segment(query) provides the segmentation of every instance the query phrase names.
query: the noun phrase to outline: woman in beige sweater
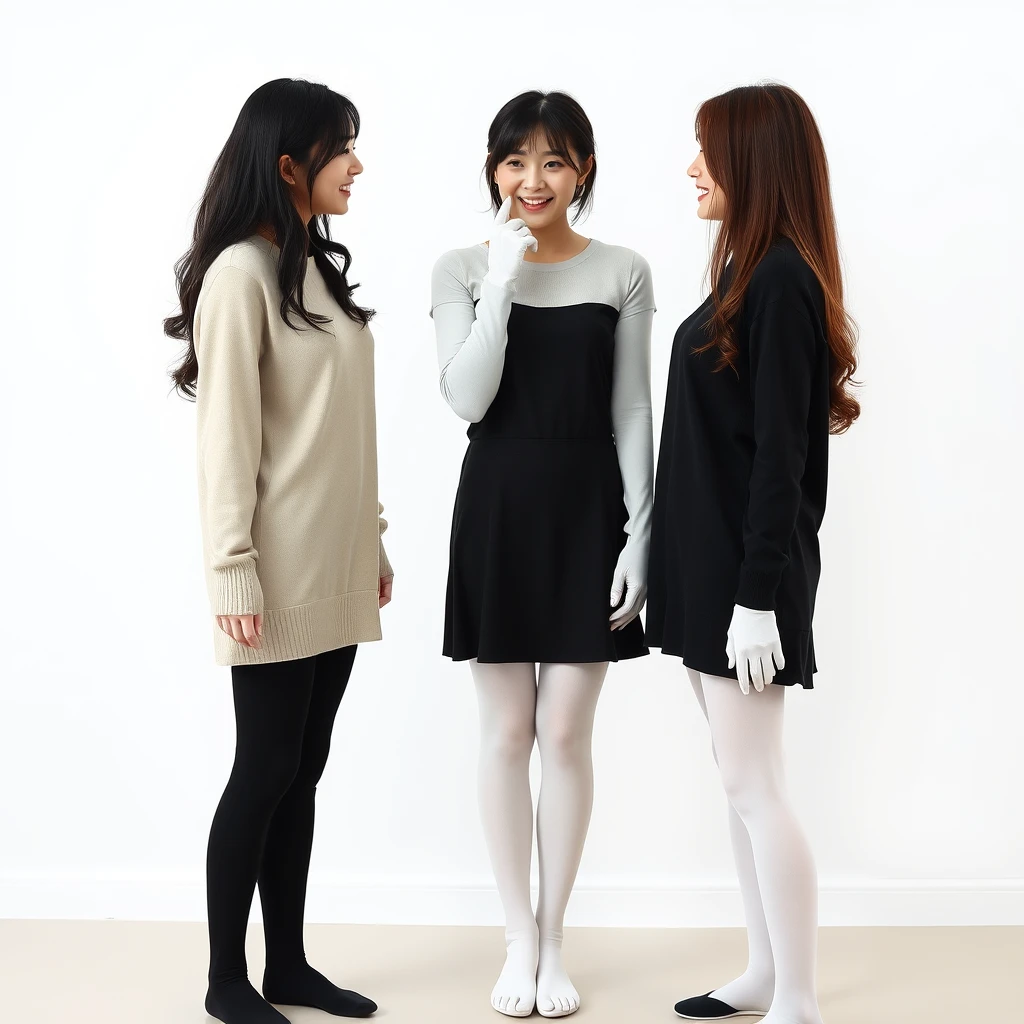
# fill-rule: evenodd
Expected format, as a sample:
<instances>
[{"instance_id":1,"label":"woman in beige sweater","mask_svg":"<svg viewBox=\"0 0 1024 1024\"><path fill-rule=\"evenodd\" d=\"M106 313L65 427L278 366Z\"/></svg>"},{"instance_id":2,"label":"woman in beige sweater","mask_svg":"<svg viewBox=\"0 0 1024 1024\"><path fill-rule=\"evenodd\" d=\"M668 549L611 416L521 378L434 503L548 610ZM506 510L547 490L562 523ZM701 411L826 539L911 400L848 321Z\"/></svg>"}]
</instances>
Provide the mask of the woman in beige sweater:
<instances>
[{"instance_id":1,"label":"woman in beige sweater","mask_svg":"<svg viewBox=\"0 0 1024 1024\"><path fill-rule=\"evenodd\" d=\"M351 187L362 167L353 149L360 118L350 101L319 84L283 79L262 86L248 98L209 178L196 221L192 246L176 267L181 313L166 320L166 333L187 342L187 351L172 376L179 391L197 401L198 484L207 584L213 613L216 662L231 666L237 737L234 766L212 824L206 864L211 955L206 1010L226 1024L278 1024L287 1019L269 1003L313 1006L341 1016L370 1016L377 1006L369 999L337 987L307 964L302 944L304 902L313 830L315 788L326 763L334 719L350 674L357 643L381 638L379 609L391 600L392 574L380 537L386 527L377 495L372 312L353 303L347 248L330 240L329 215L347 213ZM248 981L244 947L247 917L258 881L264 918L267 957L261 996Z\"/></svg>"}]
</instances>

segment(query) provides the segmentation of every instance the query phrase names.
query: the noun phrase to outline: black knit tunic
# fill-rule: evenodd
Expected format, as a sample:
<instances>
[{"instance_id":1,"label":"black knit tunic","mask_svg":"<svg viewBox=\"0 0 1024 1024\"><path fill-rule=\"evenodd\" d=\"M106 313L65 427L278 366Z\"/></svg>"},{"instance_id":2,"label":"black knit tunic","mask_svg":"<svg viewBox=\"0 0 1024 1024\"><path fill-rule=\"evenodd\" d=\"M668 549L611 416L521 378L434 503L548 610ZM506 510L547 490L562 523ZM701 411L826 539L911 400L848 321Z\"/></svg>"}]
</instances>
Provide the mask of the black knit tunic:
<instances>
[{"instance_id":1,"label":"black knit tunic","mask_svg":"<svg viewBox=\"0 0 1024 1024\"><path fill-rule=\"evenodd\" d=\"M816 667L811 622L821 567L817 533L825 510L829 425L829 351L824 330L824 295L816 277L789 238L776 242L756 267L735 325L738 365L714 373L719 357L718 347L694 354L707 339L705 328L713 309L710 297L678 328L674 339L656 483L649 576L647 643L683 660L688 667L707 674L736 677L727 667L726 638L734 604L776 612L786 665L774 682L811 687Z\"/></svg>"}]
</instances>

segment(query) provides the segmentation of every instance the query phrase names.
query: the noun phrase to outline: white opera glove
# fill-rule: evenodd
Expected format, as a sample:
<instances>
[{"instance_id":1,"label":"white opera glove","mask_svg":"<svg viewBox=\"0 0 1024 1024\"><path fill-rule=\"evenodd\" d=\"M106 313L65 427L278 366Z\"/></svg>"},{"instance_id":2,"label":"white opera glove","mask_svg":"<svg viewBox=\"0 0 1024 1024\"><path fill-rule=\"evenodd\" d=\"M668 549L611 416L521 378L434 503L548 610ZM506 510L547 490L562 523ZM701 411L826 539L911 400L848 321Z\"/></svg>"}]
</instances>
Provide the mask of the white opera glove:
<instances>
[{"instance_id":1,"label":"white opera glove","mask_svg":"<svg viewBox=\"0 0 1024 1024\"><path fill-rule=\"evenodd\" d=\"M614 609L610 617L611 629L621 629L638 616L646 600L647 594L647 544L629 539L620 553L615 570L610 595L610 606ZM617 608L621 599L623 604Z\"/></svg>"},{"instance_id":2,"label":"white opera glove","mask_svg":"<svg viewBox=\"0 0 1024 1024\"><path fill-rule=\"evenodd\" d=\"M488 268L486 277L499 286L506 287L515 283L521 270L526 250L531 249L536 252L539 244L522 219L508 219L513 197L507 196L493 221L488 239Z\"/></svg>"},{"instance_id":3,"label":"white opera glove","mask_svg":"<svg viewBox=\"0 0 1024 1024\"><path fill-rule=\"evenodd\" d=\"M771 610L753 610L736 604L728 630L726 650L729 668L736 666L739 685L743 694L748 694L751 680L758 693L773 681L777 671L786 667L775 612Z\"/></svg>"}]
</instances>

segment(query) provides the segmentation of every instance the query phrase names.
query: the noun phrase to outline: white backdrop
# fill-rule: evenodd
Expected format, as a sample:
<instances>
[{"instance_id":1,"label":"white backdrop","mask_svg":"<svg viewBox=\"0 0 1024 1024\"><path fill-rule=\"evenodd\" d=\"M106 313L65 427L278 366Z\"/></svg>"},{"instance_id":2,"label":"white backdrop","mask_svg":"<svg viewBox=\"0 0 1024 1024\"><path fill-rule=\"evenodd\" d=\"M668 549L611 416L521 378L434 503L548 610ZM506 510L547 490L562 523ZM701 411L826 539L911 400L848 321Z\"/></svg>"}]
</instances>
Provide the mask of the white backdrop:
<instances>
[{"instance_id":1,"label":"white backdrop","mask_svg":"<svg viewBox=\"0 0 1024 1024\"><path fill-rule=\"evenodd\" d=\"M176 303L171 266L185 248L205 177L246 96L263 81L286 75L320 80L353 98L365 120L358 151L367 169L334 233L352 248L359 300L376 308L381 487L397 579L382 643L361 649L320 793L310 920L496 923L499 916L475 805L476 708L467 668L440 657L447 539L465 429L440 399L428 302L430 266L443 250L480 241L486 220L479 178L488 123L502 103L525 88L566 88L584 104L596 127L600 171L595 210L582 232L637 249L652 263L658 306L654 339L655 430L660 426L671 334L699 300L709 239L684 172L694 153L693 112L704 97L770 76L800 90L817 114L829 154L851 307L862 332L863 421L833 445L816 633L820 671L815 692L790 694L787 744L792 790L818 856L825 923L1024 922L1020 507L1021 377L1022 92L1013 5L814 2L483 4L180 3L156 13L128 4L32 6L8 17L4 80L4 449L3 687L0 714L0 916L202 918L206 830L230 766L233 738L228 670L214 667L202 575L194 467L194 407L170 394L166 372L178 349L160 330ZM611 668L596 723L596 808L569 924L737 924L739 919L723 803L702 719L678 661L659 655Z\"/></svg>"}]
</instances>

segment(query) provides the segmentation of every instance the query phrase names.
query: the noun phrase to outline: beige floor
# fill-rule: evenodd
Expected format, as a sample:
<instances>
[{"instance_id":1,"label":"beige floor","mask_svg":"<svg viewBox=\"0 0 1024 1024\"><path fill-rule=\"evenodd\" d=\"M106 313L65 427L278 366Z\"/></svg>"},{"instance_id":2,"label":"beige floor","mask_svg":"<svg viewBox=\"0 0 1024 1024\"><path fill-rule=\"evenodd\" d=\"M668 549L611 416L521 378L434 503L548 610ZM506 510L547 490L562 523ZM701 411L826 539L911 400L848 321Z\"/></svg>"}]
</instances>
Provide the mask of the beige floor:
<instances>
[{"instance_id":1,"label":"beige floor","mask_svg":"<svg viewBox=\"0 0 1024 1024\"><path fill-rule=\"evenodd\" d=\"M201 1005L205 989L205 928L198 924L0 921L0 1021L24 1024L211 1024ZM820 1002L826 1024L1018 1024L1024 1020L1020 980L1024 959L1024 928L823 929L820 944ZM307 928L308 959L336 981L373 997L382 1006L375 1019L396 1024L493 1024L506 1019L489 1008L487 997L502 960L501 933L496 929L320 925ZM743 958L744 938L739 930L645 930L577 929L566 933L566 964L584 1000L574 1020L591 1024L636 1024L677 1021L671 1007L678 998L707 990L735 974ZM250 928L250 975L259 981L262 965L259 928ZM330 1016L309 1009L285 1008L294 1024L330 1021Z\"/></svg>"}]
</instances>

